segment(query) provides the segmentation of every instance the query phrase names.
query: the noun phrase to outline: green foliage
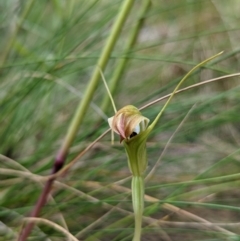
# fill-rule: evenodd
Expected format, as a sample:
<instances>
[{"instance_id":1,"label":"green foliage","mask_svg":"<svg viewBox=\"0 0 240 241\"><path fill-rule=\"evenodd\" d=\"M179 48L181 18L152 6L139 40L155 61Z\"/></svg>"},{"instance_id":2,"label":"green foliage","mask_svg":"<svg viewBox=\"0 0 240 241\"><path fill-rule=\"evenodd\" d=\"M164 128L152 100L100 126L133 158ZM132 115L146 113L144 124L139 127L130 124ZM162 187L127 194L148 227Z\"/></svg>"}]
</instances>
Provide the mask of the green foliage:
<instances>
[{"instance_id":1,"label":"green foliage","mask_svg":"<svg viewBox=\"0 0 240 241\"><path fill-rule=\"evenodd\" d=\"M41 177L50 175L55 155L60 148L72 118L85 91L123 1L98 1L52 0L30 1L9 0L0 2L0 76L0 173L0 241L15 240L21 229L23 218L29 215L37 200L45 182ZM155 168L145 185L146 190L142 240L239 240L239 158L240 131L239 126L239 76L216 81L175 95L151 135L147 144L149 163L146 174ZM225 0L212 1L201 0L157 1L153 0L150 8L144 16L144 23L134 45L126 52L128 39L138 21L140 8L143 1L134 3L104 73L107 82L111 79L115 69L124 57L128 60L121 77L118 82L113 96L118 109L128 104L140 107L154 100L172 92L179 81L191 68L212 55L224 51L223 55L197 71L184 83L184 87L206 80L239 72L239 41L238 0ZM70 233L80 240L131 240L134 226L130 192L130 182L126 156L123 146L116 141L112 146L110 134L103 138L64 175L55 182L48 202L42 210L40 216L68 229ZM67 161L71 162L81 151L103 133L108 127L106 118L113 115L111 103L104 112L100 108L107 93L103 84L100 80L97 88L70 150ZM50 226L41 223L35 227L29 240L65 240L64 234ZM142 110L143 115L153 120L165 102L163 101ZM189 111L189 117L182 121Z\"/></svg>"}]
</instances>

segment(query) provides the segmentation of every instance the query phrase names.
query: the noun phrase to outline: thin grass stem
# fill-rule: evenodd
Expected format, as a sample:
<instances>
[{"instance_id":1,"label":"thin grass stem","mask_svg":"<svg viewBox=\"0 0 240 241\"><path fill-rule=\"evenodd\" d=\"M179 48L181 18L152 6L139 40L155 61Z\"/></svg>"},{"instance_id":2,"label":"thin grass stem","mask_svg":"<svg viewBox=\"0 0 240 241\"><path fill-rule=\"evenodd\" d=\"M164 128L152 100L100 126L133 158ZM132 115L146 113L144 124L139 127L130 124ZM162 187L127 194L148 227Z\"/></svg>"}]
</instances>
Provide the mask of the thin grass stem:
<instances>
[{"instance_id":1,"label":"thin grass stem","mask_svg":"<svg viewBox=\"0 0 240 241\"><path fill-rule=\"evenodd\" d=\"M199 83L195 84L189 86L176 91L175 94L178 94L187 90L191 89L204 85L221 80L234 77L240 76L240 73L234 73L236 74L231 74L222 76L215 78L203 81ZM169 98L172 94L171 92L170 94L166 95L155 100L139 108L139 110L142 110L147 108L165 99Z\"/></svg>"},{"instance_id":2,"label":"thin grass stem","mask_svg":"<svg viewBox=\"0 0 240 241\"><path fill-rule=\"evenodd\" d=\"M127 41L123 55L127 55L130 50L131 50L135 43L140 30L143 24L145 19L144 17L149 8L151 4L151 0L144 0L142 4L137 22L133 28ZM117 63L113 73L112 77L109 82L109 88L111 92L113 96L117 88L119 80L120 80L123 74L129 58L121 58ZM106 112L107 109L109 104L109 99L106 95L101 105L102 112Z\"/></svg>"},{"instance_id":3,"label":"thin grass stem","mask_svg":"<svg viewBox=\"0 0 240 241\"><path fill-rule=\"evenodd\" d=\"M72 241L80 241L76 238L69 232L65 229L59 225L49 220L42 218L30 217L28 218L24 218L24 221L31 222L29 223L33 223L35 222L44 224L49 226L62 233Z\"/></svg>"},{"instance_id":4,"label":"thin grass stem","mask_svg":"<svg viewBox=\"0 0 240 241\"><path fill-rule=\"evenodd\" d=\"M113 98L110 90L109 89L108 85L101 69L99 67L99 69L103 82L108 94L108 97L111 101L111 103L115 113L117 112L117 109Z\"/></svg>"}]
</instances>

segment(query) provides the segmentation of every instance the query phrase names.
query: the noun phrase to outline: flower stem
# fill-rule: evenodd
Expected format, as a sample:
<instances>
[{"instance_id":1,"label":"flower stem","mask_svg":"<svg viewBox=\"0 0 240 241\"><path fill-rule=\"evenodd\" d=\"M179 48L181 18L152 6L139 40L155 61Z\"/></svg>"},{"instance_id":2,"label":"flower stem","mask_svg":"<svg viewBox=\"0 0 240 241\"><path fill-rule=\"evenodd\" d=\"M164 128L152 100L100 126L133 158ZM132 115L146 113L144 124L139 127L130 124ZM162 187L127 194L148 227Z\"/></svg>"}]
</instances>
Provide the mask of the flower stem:
<instances>
[{"instance_id":1,"label":"flower stem","mask_svg":"<svg viewBox=\"0 0 240 241\"><path fill-rule=\"evenodd\" d=\"M135 223L135 227L133 241L140 241L141 237L142 221L142 216L144 208L144 180L142 176L133 176L132 179L132 201L134 213Z\"/></svg>"}]
</instances>

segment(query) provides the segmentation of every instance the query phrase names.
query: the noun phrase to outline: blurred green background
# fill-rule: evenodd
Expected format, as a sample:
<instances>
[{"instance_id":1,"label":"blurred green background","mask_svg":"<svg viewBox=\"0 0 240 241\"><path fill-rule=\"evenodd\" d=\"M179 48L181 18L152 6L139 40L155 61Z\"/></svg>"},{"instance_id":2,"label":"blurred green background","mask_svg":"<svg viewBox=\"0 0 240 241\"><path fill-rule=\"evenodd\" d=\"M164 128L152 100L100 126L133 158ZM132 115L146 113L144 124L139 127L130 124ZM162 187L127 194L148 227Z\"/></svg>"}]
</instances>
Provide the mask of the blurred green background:
<instances>
[{"instance_id":1,"label":"blurred green background","mask_svg":"<svg viewBox=\"0 0 240 241\"><path fill-rule=\"evenodd\" d=\"M55 154L60 147L72 118L85 90L123 1L95 0L0 0L0 170L0 241L15 240L20 230L23 218L30 213L42 189L42 183L23 174L30 171L35 174L44 176L50 174ZM147 199L142 240L191 241L205 241L230 240L231 235L236 234L232 240L240 240L239 183L237 174L240 170L239 154L240 136L240 112L239 77L220 80L176 95L158 124L148 142L148 153L149 165L146 174L151 171L163 151L160 162L152 176L146 183ZM209 79L239 72L240 5L238 0L180 0L176 1L152 0L149 9L142 18L143 24L131 49L126 52L125 47L131 32L139 19L139 12L144 1L135 1L106 68L103 72L108 83L122 58L128 59L113 96L118 109L130 103L140 107L171 92L182 77L194 66L205 59L219 52L224 51L222 55L191 76L183 85L188 86ZM77 162L65 176L59 179L52 191L52 198L43 209L40 216L68 228L69 232L81 240L122 241L132 240L133 222L130 192L130 175L124 150L118 140L112 146L109 133ZM97 89L70 151L68 161L70 161L108 128L107 118L114 114L111 103L102 111L102 101L108 94L100 79ZM37 225L28 240L68 240L63 234L46 225ZM152 121L163 105L162 101L143 110L144 115ZM162 203L169 203L195 215L192 219L184 212L169 210ZM209 224L203 224L198 218L208 220ZM178 183L188 181L194 182L183 185ZM174 133L181 123L181 127Z\"/></svg>"}]
</instances>

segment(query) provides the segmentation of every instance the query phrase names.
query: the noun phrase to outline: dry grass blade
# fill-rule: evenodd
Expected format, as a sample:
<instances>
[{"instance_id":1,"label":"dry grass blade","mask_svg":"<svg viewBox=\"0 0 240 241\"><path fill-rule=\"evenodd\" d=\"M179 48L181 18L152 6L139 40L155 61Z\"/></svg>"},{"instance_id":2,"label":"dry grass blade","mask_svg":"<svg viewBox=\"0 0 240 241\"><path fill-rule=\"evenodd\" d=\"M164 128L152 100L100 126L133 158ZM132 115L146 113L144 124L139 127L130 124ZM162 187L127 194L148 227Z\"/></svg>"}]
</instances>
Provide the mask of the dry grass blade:
<instances>
[{"instance_id":1,"label":"dry grass blade","mask_svg":"<svg viewBox=\"0 0 240 241\"><path fill-rule=\"evenodd\" d=\"M23 178L27 178L33 181L43 187L43 182L47 180L49 178L47 177L43 177L32 173L26 168L14 160L3 155L0 155L0 161L5 161L15 167L23 171L14 170L10 169L4 169L0 168L0 173L2 173L2 175L11 175L18 176L22 179ZM68 229L68 227L64 218L60 211L58 214L58 215L61 222L65 229ZM50 203L56 204L56 203L54 199L50 193L49 197L50 199ZM9 181L11 181L10 179Z\"/></svg>"},{"instance_id":2,"label":"dry grass blade","mask_svg":"<svg viewBox=\"0 0 240 241\"><path fill-rule=\"evenodd\" d=\"M41 223L49 226L62 233L71 240L74 241L80 241L76 238L69 232L65 229L59 225L49 220L41 218L31 217L27 217L29 218L24 218L24 221L28 222L32 222Z\"/></svg>"},{"instance_id":3,"label":"dry grass blade","mask_svg":"<svg viewBox=\"0 0 240 241\"><path fill-rule=\"evenodd\" d=\"M236 234L223 228L216 225L212 225L212 223L203 218L177 207L171 204L165 203L163 205L162 203L162 208L169 211L174 213L186 219L187 217L187 219L196 221L200 223L204 226L206 224L210 226L211 226L212 230L214 230L222 233L228 236L236 236ZM116 185L111 185L112 188L122 192L130 192L132 191L128 188ZM145 195L144 197L145 201L155 203L155 202L159 202L159 199L153 197L148 195Z\"/></svg>"},{"instance_id":4,"label":"dry grass blade","mask_svg":"<svg viewBox=\"0 0 240 241\"><path fill-rule=\"evenodd\" d=\"M236 74L232 74L219 77L211 79L204 81L201 82L184 88L178 90L175 94L177 94L185 91L191 89L204 85L214 82L224 79L240 76L240 73L234 73ZM166 95L155 100L145 105L138 109L140 109L141 110L153 105L154 104L155 104L165 99L166 99L171 96L171 94L167 94L169 95Z\"/></svg>"},{"instance_id":5,"label":"dry grass blade","mask_svg":"<svg viewBox=\"0 0 240 241\"><path fill-rule=\"evenodd\" d=\"M0 168L0 174L3 175L9 175L18 176L23 178L27 178L34 181L35 182L37 182L45 180L49 177L42 177L38 175L33 174L29 172L24 171L20 171L11 169L4 168Z\"/></svg>"}]
</instances>

